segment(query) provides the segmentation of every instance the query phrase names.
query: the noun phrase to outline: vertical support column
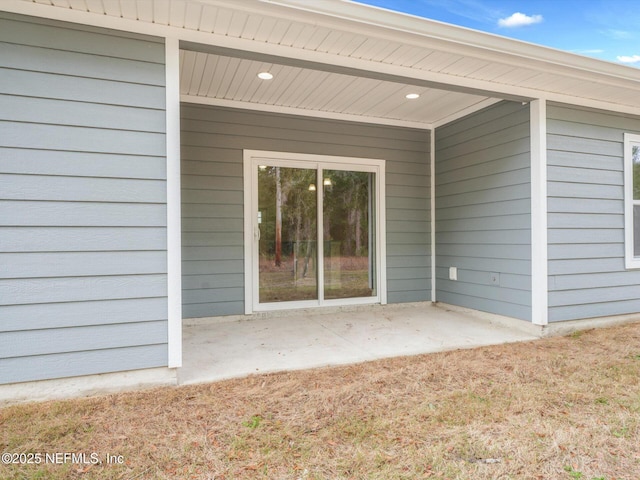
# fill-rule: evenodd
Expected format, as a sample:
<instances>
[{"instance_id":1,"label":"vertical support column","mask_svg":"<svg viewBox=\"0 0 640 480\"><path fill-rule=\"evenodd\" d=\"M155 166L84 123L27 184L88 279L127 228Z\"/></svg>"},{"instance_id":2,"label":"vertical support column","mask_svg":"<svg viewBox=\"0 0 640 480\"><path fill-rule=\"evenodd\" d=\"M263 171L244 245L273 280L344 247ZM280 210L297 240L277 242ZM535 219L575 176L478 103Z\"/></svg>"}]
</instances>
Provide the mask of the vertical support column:
<instances>
[{"instance_id":1,"label":"vertical support column","mask_svg":"<svg viewBox=\"0 0 640 480\"><path fill-rule=\"evenodd\" d=\"M431 301L436 303L436 232L435 213L436 209L435 190L435 127L432 127L430 131L430 213L431 245L431 287L432 285Z\"/></svg>"},{"instance_id":2,"label":"vertical support column","mask_svg":"<svg viewBox=\"0 0 640 480\"><path fill-rule=\"evenodd\" d=\"M168 367L174 368L182 366L182 308L181 265L181 196L180 173L180 96L179 73L179 41L175 38L165 38L166 105L166 139L167 191L167 251L168 295Z\"/></svg>"},{"instance_id":3,"label":"vertical support column","mask_svg":"<svg viewBox=\"0 0 640 480\"><path fill-rule=\"evenodd\" d=\"M386 225L386 165L385 161L379 161L376 171L376 179L377 189L376 193L377 199L377 209L378 220L376 223L378 249L377 247L379 278L380 283L379 286L380 304L386 305L388 301L387 266L387 248Z\"/></svg>"},{"instance_id":4,"label":"vertical support column","mask_svg":"<svg viewBox=\"0 0 640 480\"><path fill-rule=\"evenodd\" d=\"M258 284L259 273L257 265L257 261L254 261L254 246L259 240L259 225L256 225L257 219L257 198L254 205L254 197L253 193L255 188L257 196L257 172L255 172L256 166L252 158L252 153L247 150L243 150L243 199L244 235L243 239L244 243L244 312L246 315L253 313L254 302L257 302L259 297Z\"/></svg>"},{"instance_id":5,"label":"vertical support column","mask_svg":"<svg viewBox=\"0 0 640 480\"><path fill-rule=\"evenodd\" d=\"M530 101L531 179L531 243L532 323L536 325L546 325L548 321L548 248L547 225L547 140L546 99Z\"/></svg>"}]
</instances>

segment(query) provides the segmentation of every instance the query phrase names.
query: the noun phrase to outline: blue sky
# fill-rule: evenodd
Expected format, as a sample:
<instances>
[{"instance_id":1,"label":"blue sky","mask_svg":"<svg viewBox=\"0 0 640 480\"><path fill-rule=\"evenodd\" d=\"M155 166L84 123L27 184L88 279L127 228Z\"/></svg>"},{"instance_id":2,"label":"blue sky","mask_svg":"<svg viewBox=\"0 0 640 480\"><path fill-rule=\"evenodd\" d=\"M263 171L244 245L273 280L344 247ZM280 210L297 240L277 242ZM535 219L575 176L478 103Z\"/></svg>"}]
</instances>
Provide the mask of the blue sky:
<instances>
[{"instance_id":1,"label":"blue sky","mask_svg":"<svg viewBox=\"0 0 640 480\"><path fill-rule=\"evenodd\" d=\"M640 0L356 0L359 2L487 32L578 54L640 68L640 30L637 25L640 18Z\"/></svg>"}]
</instances>

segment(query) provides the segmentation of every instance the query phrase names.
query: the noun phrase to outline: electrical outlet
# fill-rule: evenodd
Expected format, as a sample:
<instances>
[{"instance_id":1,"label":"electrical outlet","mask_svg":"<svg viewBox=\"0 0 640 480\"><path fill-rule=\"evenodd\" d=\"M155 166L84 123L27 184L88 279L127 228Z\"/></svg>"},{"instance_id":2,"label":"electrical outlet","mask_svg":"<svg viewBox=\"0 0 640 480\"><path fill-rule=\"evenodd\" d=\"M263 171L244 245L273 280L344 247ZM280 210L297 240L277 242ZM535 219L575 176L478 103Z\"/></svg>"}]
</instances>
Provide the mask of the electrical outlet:
<instances>
[{"instance_id":1,"label":"electrical outlet","mask_svg":"<svg viewBox=\"0 0 640 480\"><path fill-rule=\"evenodd\" d=\"M452 280L456 281L458 280L457 271L457 267L449 267L449 279Z\"/></svg>"}]
</instances>

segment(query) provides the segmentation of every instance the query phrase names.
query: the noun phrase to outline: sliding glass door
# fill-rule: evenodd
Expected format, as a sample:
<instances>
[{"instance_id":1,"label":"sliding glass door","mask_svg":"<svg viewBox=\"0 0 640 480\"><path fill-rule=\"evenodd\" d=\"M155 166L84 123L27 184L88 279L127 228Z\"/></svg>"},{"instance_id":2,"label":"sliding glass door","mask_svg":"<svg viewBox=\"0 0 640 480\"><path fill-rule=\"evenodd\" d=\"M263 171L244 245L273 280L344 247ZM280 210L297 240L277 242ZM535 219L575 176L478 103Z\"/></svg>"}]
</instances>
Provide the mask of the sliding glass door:
<instances>
[{"instance_id":1,"label":"sliding glass door","mask_svg":"<svg viewBox=\"0 0 640 480\"><path fill-rule=\"evenodd\" d=\"M375 174L368 172L329 170L323 170L323 212L322 223L323 231L324 299L364 297L376 296L375 267L375 260L372 254L375 250L375 228L374 196Z\"/></svg>"},{"instance_id":2,"label":"sliding glass door","mask_svg":"<svg viewBox=\"0 0 640 480\"><path fill-rule=\"evenodd\" d=\"M282 302L318 299L317 237L317 196L315 190L310 190L310 186L316 183L316 170L260 165L258 169L258 209L257 216L259 236L258 241L258 259L259 303Z\"/></svg>"},{"instance_id":3,"label":"sliding glass door","mask_svg":"<svg viewBox=\"0 0 640 480\"><path fill-rule=\"evenodd\" d=\"M245 160L245 172L251 176L249 196L251 221L245 238L250 244L244 249L251 258L251 274L246 277L251 289L251 310L263 310L351 303L374 303L380 301L379 203L380 161L376 164L332 162L333 157L303 156L292 158L292 154L282 154L285 158L254 156Z\"/></svg>"}]
</instances>

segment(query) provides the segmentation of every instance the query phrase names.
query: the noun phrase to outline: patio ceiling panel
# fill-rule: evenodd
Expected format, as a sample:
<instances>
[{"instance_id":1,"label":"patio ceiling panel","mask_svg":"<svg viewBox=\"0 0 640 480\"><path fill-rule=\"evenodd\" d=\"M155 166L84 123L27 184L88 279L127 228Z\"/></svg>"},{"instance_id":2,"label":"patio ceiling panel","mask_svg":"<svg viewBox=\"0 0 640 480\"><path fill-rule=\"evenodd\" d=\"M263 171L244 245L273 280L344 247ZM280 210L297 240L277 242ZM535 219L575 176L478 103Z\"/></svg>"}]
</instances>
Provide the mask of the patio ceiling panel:
<instances>
[{"instance_id":1,"label":"patio ceiling panel","mask_svg":"<svg viewBox=\"0 0 640 480\"><path fill-rule=\"evenodd\" d=\"M268 89L277 89L278 94L273 96L269 99L263 99L264 102L270 105L294 105L290 99L292 91L301 91L304 85L299 85L300 81L300 76L303 72L302 68L282 67L281 73L275 78L279 80L280 76L284 73L282 81L270 82L262 82L274 85ZM323 74L318 76L318 80L323 88L335 89L335 91L340 91L351 79L327 75ZM306 108L319 109L321 104L325 101L322 97L318 96L313 98L307 98ZM249 101L257 103L261 103L260 97L254 97ZM312 105L313 99L317 99L319 105Z\"/></svg>"},{"instance_id":2,"label":"patio ceiling panel","mask_svg":"<svg viewBox=\"0 0 640 480\"><path fill-rule=\"evenodd\" d=\"M280 100L282 97L288 90L293 81L299 74L300 69L281 66L274 66L273 70L269 69L274 75L278 74L278 78L282 78L282 82L260 82L265 84L266 89L262 97L265 104L268 105L276 105L280 104ZM209 96L215 97L215 93L210 93ZM278 72L277 68L281 69ZM252 100L257 102L254 98Z\"/></svg>"},{"instance_id":3,"label":"patio ceiling panel","mask_svg":"<svg viewBox=\"0 0 640 480\"><path fill-rule=\"evenodd\" d=\"M295 79L285 91L280 100L280 104L288 107L297 108L305 108L305 101L309 96L313 92L320 87L321 83L320 76L309 70L300 69L298 76ZM262 103L259 99L255 99L254 103ZM325 108L324 110L329 110Z\"/></svg>"},{"instance_id":4,"label":"patio ceiling panel","mask_svg":"<svg viewBox=\"0 0 640 480\"><path fill-rule=\"evenodd\" d=\"M181 49L181 94L196 97L248 103L257 107L261 105L279 106L298 109L302 112L311 110L352 115L370 120L378 118L415 122L427 126L464 108L484 101L488 97L432 89L413 85L316 70L247 59L241 59ZM260 71L270 71L274 76L274 80L262 81L256 77ZM422 96L414 101L405 99L406 93L417 93Z\"/></svg>"},{"instance_id":5,"label":"patio ceiling panel","mask_svg":"<svg viewBox=\"0 0 640 480\"><path fill-rule=\"evenodd\" d=\"M218 90L222 77L225 73L227 64L231 59L227 57L217 57L209 56L207 62L211 67L211 73L208 78L201 82L200 85L201 90L197 94L201 96L207 96L211 95ZM184 91L185 88L189 88L192 82L191 81L181 77L181 94L188 94L190 91Z\"/></svg>"},{"instance_id":6,"label":"patio ceiling panel","mask_svg":"<svg viewBox=\"0 0 640 480\"><path fill-rule=\"evenodd\" d=\"M358 99L366 95L369 90L374 88L380 84L380 81L363 78L351 77L352 81L346 86L348 87L336 92L331 92L329 95L331 96L320 109L321 110L343 113L356 113L355 109L348 108Z\"/></svg>"},{"instance_id":7,"label":"patio ceiling panel","mask_svg":"<svg viewBox=\"0 0 640 480\"><path fill-rule=\"evenodd\" d=\"M405 95L409 93L416 93L420 95L420 103L428 102L428 98L435 90L424 88L412 88L401 84L397 84L394 89L389 89L387 96L378 96L377 102L370 102L369 109L363 109L363 114L391 118L393 115L393 111L402 106L404 102L410 102L407 99L403 102L398 100L405 98Z\"/></svg>"},{"instance_id":8,"label":"patio ceiling panel","mask_svg":"<svg viewBox=\"0 0 640 480\"><path fill-rule=\"evenodd\" d=\"M326 78L321 85L322 92L314 92L312 96L307 97L304 108L315 110L321 110L326 104L328 100L332 98L340 92L344 91L347 87L355 81L354 77L342 75L336 75L328 74Z\"/></svg>"}]
</instances>

